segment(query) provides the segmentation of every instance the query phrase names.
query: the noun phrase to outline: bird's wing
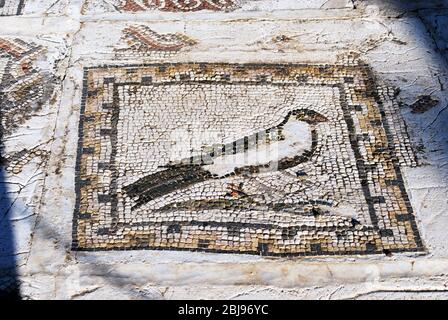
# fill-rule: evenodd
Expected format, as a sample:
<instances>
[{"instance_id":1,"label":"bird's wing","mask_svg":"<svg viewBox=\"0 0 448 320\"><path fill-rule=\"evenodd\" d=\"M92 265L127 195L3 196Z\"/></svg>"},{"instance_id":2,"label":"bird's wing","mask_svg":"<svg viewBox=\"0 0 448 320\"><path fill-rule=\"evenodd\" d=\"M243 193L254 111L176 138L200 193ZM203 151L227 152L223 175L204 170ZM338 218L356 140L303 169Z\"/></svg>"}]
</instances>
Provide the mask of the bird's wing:
<instances>
[{"instance_id":1,"label":"bird's wing","mask_svg":"<svg viewBox=\"0 0 448 320\"><path fill-rule=\"evenodd\" d=\"M184 166L171 166L166 169L146 176L129 185L125 186L124 189L127 195L135 199L134 209L158 197L162 196L178 189L181 189L193 184L212 178L212 176L208 171L204 170L199 166L191 165L186 165Z\"/></svg>"}]
</instances>

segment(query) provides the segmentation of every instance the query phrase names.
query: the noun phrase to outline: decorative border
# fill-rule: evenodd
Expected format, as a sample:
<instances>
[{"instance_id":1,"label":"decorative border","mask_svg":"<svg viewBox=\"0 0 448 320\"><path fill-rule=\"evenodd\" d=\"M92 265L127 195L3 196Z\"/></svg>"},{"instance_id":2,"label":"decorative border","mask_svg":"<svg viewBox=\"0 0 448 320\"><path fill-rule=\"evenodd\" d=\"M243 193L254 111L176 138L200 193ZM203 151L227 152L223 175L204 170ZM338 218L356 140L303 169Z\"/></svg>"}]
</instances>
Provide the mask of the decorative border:
<instances>
[{"instance_id":1,"label":"decorative border","mask_svg":"<svg viewBox=\"0 0 448 320\"><path fill-rule=\"evenodd\" d=\"M153 0L149 2L140 0L122 0L120 5L118 6L121 10L131 12L136 12L148 10L153 10L157 9L162 11L173 12L192 12L204 10L219 11L233 10L238 7L239 1L235 0Z\"/></svg>"},{"instance_id":2,"label":"decorative border","mask_svg":"<svg viewBox=\"0 0 448 320\"><path fill-rule=\"evenodd\" d=\"M392 117L398 121L399 130L405 130L405 126L396 109L393 89L377 86L374 76L368 65L355 63L346 65L266 64L187 63L160 63L158 64L107 66L85 68L84 72L75 185L76 189L76 203L73 224L73 250L93 251L98 250L118 250L141 249L201 251L256 254L276 256L331 255L376 254L387 252L424 251L424 247L419 234L410 202L405 188L400 165L416 165L416 160L409 145L398 139L390 122ZM310 243L306 250L284 250L263 242L260 238L256 248L233 250L208 248L209 242L198 236L194 244L183 246L172 244L150 245L150 236L143 231L138 234L130 233L113 243L101 242L91 243L87 237L88 232L95 224L95 215L86 211L85 190L93 181L86 175L83 165L87 158L98 151L84 140L84 135L90 125L98 116L91 112L89 105L94 103L105 87L113 88L113 98L111 103L104 107L111 112L111 121L118 122L119 109L118 87L124 85L152 85L154 78L165 79L164 84L191 81L189 72L209 77L213 83L235 83L232 79L233 75L249 74L252 79L242 82L256 84L267 83L274 84L278 80L287 80L298 85L327 86L339 89L340 101L349 133L350 143L355 156L363 192L369 207L369 211L373 227L362 226L364 231L371 232L367 240L358 239L357 247L345 248L334 247L326 250L318 243ZM383 196L372 196L368 181L369 172L377 169L365 159L374 159L390 166L390 172L382 176L378 175L377 183L382 186L381 191L393 194L400 203L400 208L387 212L391 225L381 229L378 224L379 214L374 205L385 201ZM363 127L363 132L372 132L382 145L363 156L359 147L365 137L355 131L354 117ZM381 239L393 236L392 227L404 229L398 236L407 238L406 244L389 245ZM113 223L117 198L112 190L117 187L112 184L110 194L104 196L104 202L111 202L111 215ZM107 133L116 144L117 127L111 123L111 130ZM105 165L114 173L114 164L113 159L116 148L112 146L111 162ZM354 224L342 231L352 232L355 237L359 228ZM367 106L367 112L360 107L360 103ZM323 227L307 228L319 231ZM140 71L147 76L138 75L136 71ZM286 232L295 232L287 228ZM104 234L115 230L106 230ZM270 227L258 225L254 227Z\"/></svg>"}]
</instances>

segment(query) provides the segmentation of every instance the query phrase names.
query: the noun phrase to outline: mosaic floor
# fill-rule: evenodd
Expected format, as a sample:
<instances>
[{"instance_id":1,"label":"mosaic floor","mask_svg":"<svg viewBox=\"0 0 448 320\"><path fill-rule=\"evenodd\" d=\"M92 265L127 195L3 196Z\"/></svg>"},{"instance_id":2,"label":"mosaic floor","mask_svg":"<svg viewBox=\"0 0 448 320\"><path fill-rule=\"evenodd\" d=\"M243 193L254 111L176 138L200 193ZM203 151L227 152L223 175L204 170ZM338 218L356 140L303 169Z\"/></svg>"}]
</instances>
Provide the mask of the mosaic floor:
<instances>
[{"instance_id":1,"label":"mosaic floor","mask_svg":"<svg viewBox=\"0 0 448 320\"><path fill-rule=\"evenodd\" d=\"M399 116L394 90L376 83L370 68L348 56L344 61L334 65L169 63L117 67L109 66L85 69L77 164L76 190L77 194L72 247L77 250L158 249L224 252L270 255L305 255L364 254L422 250L422 245L399 167L416 165L403 120Z\"/></svg>"},{"instance_id":2,"label":"mosaic floor","mask_svg":"<svg viewBox=\"0 0 448 320\"><path fill-rule=\"evenodd\" d=\"M448 235L444 226L448 225L448 116L448 71L444 52L448 22L448 1L307 0L0 0L0 300L5 296L27 299L243 299L414 299L420 297L448 297Z\"/></svg>"}]
</instances>

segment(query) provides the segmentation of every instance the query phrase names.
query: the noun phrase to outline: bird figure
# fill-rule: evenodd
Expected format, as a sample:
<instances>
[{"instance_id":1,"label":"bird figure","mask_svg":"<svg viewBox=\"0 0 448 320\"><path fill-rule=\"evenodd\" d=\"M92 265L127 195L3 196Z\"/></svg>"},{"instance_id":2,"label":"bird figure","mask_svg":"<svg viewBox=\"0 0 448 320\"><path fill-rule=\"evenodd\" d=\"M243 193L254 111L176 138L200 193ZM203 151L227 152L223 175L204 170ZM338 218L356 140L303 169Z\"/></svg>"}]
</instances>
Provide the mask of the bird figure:
<instances>
[{"instance_id":1,"label":"bird figure","mask_svg":"<svg viewBox=\"0 0 448 320\"><path fill-rule=\"evenodd\" d=\"M186 188L192 185L212 179L220 179L240 175L249 175L276 170L284 170L298 165L309 160L317 145L317 133L314 127L319 123L327 121L326 117L314 111L307 109L297 109L289 112L281 123L276 126L263 130L226 144L219 144L203 148L203 154L180 160L176 163L170 163L162 168L163 170L148 175L124 187L124 190L128 196L135 200L133 210L157 198L178 190Z\"/></svg>"}]
</instances>

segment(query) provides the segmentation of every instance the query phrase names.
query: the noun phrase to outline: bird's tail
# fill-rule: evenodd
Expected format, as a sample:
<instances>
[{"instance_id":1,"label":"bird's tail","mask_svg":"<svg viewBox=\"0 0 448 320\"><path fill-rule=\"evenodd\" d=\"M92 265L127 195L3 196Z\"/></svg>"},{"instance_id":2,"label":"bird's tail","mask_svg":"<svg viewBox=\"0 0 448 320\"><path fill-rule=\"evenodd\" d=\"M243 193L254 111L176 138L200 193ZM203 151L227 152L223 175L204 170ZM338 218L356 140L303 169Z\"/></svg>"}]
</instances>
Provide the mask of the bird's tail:
<instances>
[{"instance_id":1,"label":"bird's tail","mask_svg":"<svg viewBox=\"0 0 448 320\"><path fill-rule=\"evenodd\" d=\"M177 190L185 188L193 184L212 178L212 174L209 172L203 169L198 165L182 165L178 166L170 166L166 169L146 176L129 185L124 187L125 193L136 201L133 209L137 208L152 200Z\"/></svg>"}]
</instances>

